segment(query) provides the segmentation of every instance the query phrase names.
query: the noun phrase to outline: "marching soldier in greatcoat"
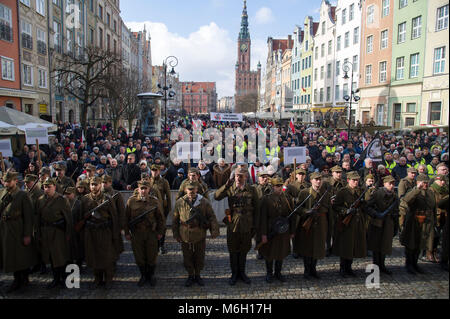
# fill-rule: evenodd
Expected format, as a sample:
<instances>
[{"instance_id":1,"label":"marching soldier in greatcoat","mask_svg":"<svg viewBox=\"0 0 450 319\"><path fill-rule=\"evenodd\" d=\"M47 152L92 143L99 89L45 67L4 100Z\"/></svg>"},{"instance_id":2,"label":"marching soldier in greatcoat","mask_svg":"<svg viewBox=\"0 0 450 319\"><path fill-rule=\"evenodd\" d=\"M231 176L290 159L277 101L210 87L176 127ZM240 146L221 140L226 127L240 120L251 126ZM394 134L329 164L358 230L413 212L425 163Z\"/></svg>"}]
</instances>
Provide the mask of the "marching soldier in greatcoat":
<instances>
[{"instance_id":1,"label":"marching soldier in greatcoat","mask_svg":"<svg viewBox=\"0 0 450 319\"><path fill-rule=\"evenodd\" d=\"M24 190L29 193L30 196L32 200L34 207L39 197L43 195L44 193L41 188L41 186L39 182L36 184L31 192L30 191L33 186L34 182L39 178L37 175L29 174L27 175L26 175L24 180L25 186Z\"/></svg>"},{"instance_id":2,"label":"marching soldier in greatcoat","mask_svg":"<svg viewBox=\"0 0 450 319\"><path fill-rule=\"evenodd\" d=\"M279 176L271 180L273 191L272 193L263 197L261 207L259 232L262 239L262 245L259 249L260 254L266 259L266 272L267 270L266 281L269 283L273 282L274 273L276 278L282 282L286 281L284 277L281 273L283 261L291 252L290 240L294 237L295 225L295 219L291 217L289 220L289 227L284 234L272 234L274 221L280 217L287 217L293 210L293 200L283 192L283 181ZM273 266L275 262L275 273Z\"/></svg>"},{"instance_id":3,"label":"marching soldier in greatcoat","mask_svg":"<svg viewBox=\"0 0 450 319\"><path fill-rule=\"evenodd\" d=\"M205 285L201 277L200 273L204 266L206 242L206 230L209 229L211 234L211 238L216 238L219 234L219 226L210 202L201 195L196 193L199 186L198 182L191 182L186 185L187 194L176 201L173 217L172 226L174 237L181 244L183 255L184 265L188 273L188 278L185 283L185 287L190 287L195 281L201 286Z\"/></svg>"},{"instance_id":4,"label":"marching soldier in greatcoat","mask_svg":"<svg viewBox=\"0 0 450 319\"><path fill-rule=\"evenodd\" d=\"M310 188L311 184L306 181L306 177L307 173L304 169L300 168L299 168L297 169L296 170L295 181L291 183L290 182L287 186L286 192L294 199L297 200L298 197L300 192L304 189Z\"/></svg>"},{"instance_id":5,"label":"marching soldier in greatcoat","mask_svg":"<svg viewBox=\"0 0 450 319\"><path fill-rule=\"evenodd\" d=\"M449 198L448 194L442 198L438 203L438 208L441 209L441 224L443 224L442 244L441 251L441 255L440 264L443 270L448 272L449 268L449 225L448 212ZM446 221L443 221L443 216Z\"/></svg>"},{"instance_id":6,"label":"marching soldier in greatcoat","mask_svg":"<svg viewBox=\"0 0 450 319\"><path fill-rule=\"evenodd\" d=\"M296 248L296 252L304 258L304 277L308 279L312 277L319 279L316 268L318 259L324 258L326 254L326 243L328 223L327 215L331 212L331 197L329 193L325 194L326 188L322 186L322 176L319 172L315 172L310 175L311 187L300 191L297 202L299 206L302 203L310 196L308 200L302 206L299 211L299 222L297 227L295 236ZM322 197L324 196L321 202L316 205Z\"/></svg>"},{"instance_id":7,"label":"marching soldier in greatcoat","mask_svg":"<svg viewBox=\"0 0 450 319\"><path fill-rule=\"evenodd\" d=\"M141 276L137 286L141 287L148 281L152 287L156 284L156 280L154 276L158 253L158 241L162 236L165 231L165 218L158 198L150 194L151 184L148 180L140 180L138 184L137 194L133 195L127 202L125 213L125 232L127 240L131 241L134 256L136 263L139 268Z\"/></svg>"},{"instance_id":8,"label":"marching soldier in greatcoat","mask_svg":"<svg viewBox=\"0 0 450 319\"><path fill-rule=\"evenodd\" d=\"M90 193L82 198L82 221L85 221L82 230L84 238L85 250L85 258L87 266L93 269L95 279L93 285L89 288L95 289L103 285L107 289L111 289L114 272L114 264L117 258L117 251L119 251L119 223L117 214L114 204L110 202L108 197L102 191L102 178L93 176L90 180ZM95 208L104 202L105 204L93 213L89 214L90 210Z\"/></svg>"},{"instance_id":9,"label":"marching soldier in greatcoat","mask_svg":"<svg viewBox=\"0 0 450 319\"><path fill-rule=\"evenodd\" d=\"M427 175L421 174L416 178L417 185L410 191L406 194L403 200L407 206L406 215L404 210L399 212L404 215L404 228L401 234L400 239L401 244L405 246L406 266L407 272L414 275L417 273L423 274L425 272L417 265L420 252L430 244L426 241L429 237L430 232L433 232L435 211L436 209L436 201L434 193L428 188L429 184L429 179Z\"/></svg>"},{"instance_id":10,"label":"marching soldier in greatcoat","mask_svg":"<svg viewBox=\"0 0 450 319\"><path fill-rule=\"evenodd\" d=\"M193 168L191 167L188 171L188 178L184 180L180 186L179 191L177 196L177 200L182 197L186 194L185 188L187 184L189 181L193 181L197 182L201 185L200 186L197 193L208 199L207 195L208 191L208 186L201 180L199 171L197 168Z\"/></svg>"},{"instance_id":11,"label":"marching soldier in greatcoat","mask_svg":"<svg viewBox=\"0 0 450 319\"><path fill-rule=\"evenodd\" d=\"M65 267L71 259L71 255L69 242L73 227L70 208L68 200L61 194L56 192L57 182L53 179L49 178L43 183L44 189L44 194L38 200L36 205L39 246L42 258L45 264L51 264L53 275L53 281L47 287L48 290L54 288L59 285L64 287Z\"/></svg>"},{"instance_id":12,"label":"marching soldier in greatcoat","mask_svg":"<svg viewBox=\"0 0 450 319\"><path fill-rule=\"evenodd\" d=\"M248 171L244 168L237 168L235 171L235 178L230 178L227 183L217 190L214 196L215 200L221 200L227 197L230 209L230 213L224 219L227 225L227 243L230 256L230 262L232 275L229 281L230 285L235 285L239 276L245 283L249 284L252 282L245 273L246 260L247 254L251 247L252 238L255 234L255 229L260 222L256 219L260 204L255 189L246 183Z\"/></svg>"},{"instance_id":13,"label":"marching soldier in greatcoat","mask_svg":"<svg viewBox=\"0 0 450 319\"><path fill-rule=\"evenodd\" d=\"M402 231L404 223L404 216L406 216L408 208L408 207L409 206L404 203L403 198L406 193L414 188L416 184L415 180L417 175L417 170L413 167L409 167L407 170L407 176L404 178L400 180L398 187L398 195L400 199L400 212L401 210L402 214L400 214L399 219L400 231Z\"/></svg>"},{"instance_id":14,"label":"marching soldier in greatcoat","mask_svg":"<svg viewBox=\"0 0 450 319\"><path fill-rule=\"evenodd\" d=\"M57 164L55 165L56 177L56 191L60 194L62 195L64 188L69 187L75 187L74 181L69 177L65 175L67 169L65 165L61 164Z\"/></svg>"},{"instance_id":15,"label":"marching soldier in greatcoat","mask_svg":"<svg viewBox=\"0 0 450 319\"><path fill-rule=\"evenodd\" d=\"M151 172L152 178L151 176L152 183L154 188L158 189L163 199L163 212L166 220L172 208L171 205L172 205L171 198L170 186L168 182L164 177L160 176L161 171L159 165L153 164L151 167ZM165 232L162 237L158 242L158 246L160 249L162 254L166 254L166 250L164 246L165 240Z\"/></svg>"},{"instance_id":16,"label":"marching soldier in greatcoat","mask_svg":"<svg viewBox=\"0 0 450 319\"><path fill-rule=\"evenodd\" d=\"M398 230L398 223L399 201L394 188L396 180L390 175L383 178L383 183L384 187L377 189L367 203L367 211L370 217L368 233L368 249L373 252L373 263L379 266L380 271L390 275L393 273L385 267L385 261L386 255L391 255L393 238L396 234Z\"/></svg>"},{"instance_id":17,"label":"marching soldier in greatcoat","mask_svg":"<svg viewBox=\"0 0 450 319\"><path fill-rule=\"evenodd\" d=\"M364 191L358 186L360 177L357 172L353 171L347 174L347 186L338 191L333 207L336 214L335 235L335 240L332 249L333 254L340 257L340 273L344 278L348 276L356 276L351 267L354 258L363 258L367 256L366 235L366 218L364 198L360 198Z\"/></svg>"},{"instance_id":18,"label":"marching soldier in greatcoat","mask_svg":"<svg viewBox=\"0 0 450 319\"><path fill-rule=\"evenodd\" d=\"M437 175L434 179L434 181L430 188L435 194L436 202L438 206L436 210L435 223L436 224L435 231L442 232L443 234L447 231L444 226L445 226L447 217L447 212L448 208L446 206L443 210L440 206L439 208L439 203L445 196L449 194L448 186L446 184L446 176L442 175ZM440 261L437 253L439 241L439 237L436 237L436 233L433 239L433 251L427 251L427 259L432 261L436 263ZM442 251L444 251L444 237L442 243Z\"/></svg>"},{"instance_id":19,"label":"marching soldier in greatcoat","mask_svg":"<svg viewBox=\"0 0 450 319\"><path fill-rule=\"evenodd\" d=\"M32 201L26 192L20 190L17 184L17 172L7 171L3 176L3 182L4 188L0 190L0 268L4 273L14 273L14 280L11 286L7 289L6 293L10 293L15 291L22 292L28 282L28 276L29 268L37 264L37 260L36 247L32 243L34 212Z\"/></svg>"},{"instance_id":20,"label":"marching soldier in greatcoat","mask_svg":"<svg viewBox=\"0 0 450 319\"><path fill-rule=\"evenodd\" d=\"M267 195L271 194L273 190L269 175L266 171L262 170L257 173L258 180L258 184L255 184L251 186L255 188L255 189L257 193L259 203L260 202L261 202L264 196ZM255 242L257 246L261 241L261 235L259 232L260 228L258 224L256 228ZM258 251L257 255L257 259L261 260L265 258ZM257 212L255 213L259 215L255 219L260 220L259 216L261 212Z\"/></svg>"},{"instance_id":21,"label":"marching soldier in greatcoat","mask_svg":"<svg viewBox=\"0 0 450 319\"><path fill-rule=\"evenodd\" d=\"M65 192L64 197L68 200L70 208L71 214L71 219L74 226L79 220L79 218L82 214L81 209L81 201L76 195L76 188L72 187L68 187ZM70 236L70 246L71 256L70 260L78 265L81 272L82 266L82 247L80 247L80 242L76 236L75 237L76 232L72 229Z\"/></svg>"}]
</instances>

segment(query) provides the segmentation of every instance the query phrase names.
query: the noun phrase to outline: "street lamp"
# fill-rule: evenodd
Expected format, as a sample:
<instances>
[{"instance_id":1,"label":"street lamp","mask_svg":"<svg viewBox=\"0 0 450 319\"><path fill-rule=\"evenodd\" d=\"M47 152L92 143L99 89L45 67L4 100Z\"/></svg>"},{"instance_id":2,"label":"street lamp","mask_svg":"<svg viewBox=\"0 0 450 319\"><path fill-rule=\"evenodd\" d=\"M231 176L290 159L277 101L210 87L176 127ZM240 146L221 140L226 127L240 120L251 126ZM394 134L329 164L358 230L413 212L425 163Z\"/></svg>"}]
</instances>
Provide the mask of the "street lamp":
<instances>
[{"instance_id":1,"label":"street lamp","mask_svg":"<svg viewBox=\"0 0 450 319\"><path fill-rule=\"evenodd\" d=\"M176 94L172 89L172 84L167 85L167 69L169 65L172 68L169 74L173 77L176 73L174 69L178 64L178 59L174 56L170 56L165 59L163 63L164 75L164 85L158 84L158 88L163 90L164 92L159 91L158 94L164 95L162 99L164 102L165 117L164 124L164 136L167 132L167 101L172 100L174 100L174 98Z\"/></svg>"},{"instance_id":2,"label":"street lamp","mask_svg":"<svg viewBox=\"0 0 450 319\"><path fill-rule=\"evenodd\" d=\"M351 111L352 101L359 102L360 98L361 97L354 95L359 92L359 88L354 91L353 90L353 65L351 62L347 61L343 64L342 68L344 72L344 76L343 79L348 80L349 78L348 73L351 69L351 91L350 96L346 95L343 97L346 102L349 102L348 119L348 141L350 141L351 131Z\"/></svg>"}]
</instances>

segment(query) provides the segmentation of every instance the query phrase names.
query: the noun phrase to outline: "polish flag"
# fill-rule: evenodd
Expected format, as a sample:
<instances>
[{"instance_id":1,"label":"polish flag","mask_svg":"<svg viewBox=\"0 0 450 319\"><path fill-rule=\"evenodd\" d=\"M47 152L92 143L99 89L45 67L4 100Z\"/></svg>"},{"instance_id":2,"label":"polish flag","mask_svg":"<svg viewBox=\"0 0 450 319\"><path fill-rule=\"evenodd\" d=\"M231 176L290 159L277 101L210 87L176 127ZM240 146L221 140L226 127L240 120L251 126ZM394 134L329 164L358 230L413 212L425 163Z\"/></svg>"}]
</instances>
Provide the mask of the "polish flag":
<instances>
[{"instance_id":1,"label":"polish flag","mask_svg":"<svg viewBox=\"0 0 450 319\"><path fill-rule=\"evenodd\" d=\"M292 133L293 134L295 134L295 129L294 122L293 118L291 118L289 126L290 126Z\"/></svg>"},{"instance_id":2,"label":"polish flag","mask_svg":"<svg viewBox=\"0 0 450 319\"><path fill-rule=\"evenodd\" d=\"M306 89L302 87L302 90L305 94L306 90Z\"/></svg>"}]
</instances>

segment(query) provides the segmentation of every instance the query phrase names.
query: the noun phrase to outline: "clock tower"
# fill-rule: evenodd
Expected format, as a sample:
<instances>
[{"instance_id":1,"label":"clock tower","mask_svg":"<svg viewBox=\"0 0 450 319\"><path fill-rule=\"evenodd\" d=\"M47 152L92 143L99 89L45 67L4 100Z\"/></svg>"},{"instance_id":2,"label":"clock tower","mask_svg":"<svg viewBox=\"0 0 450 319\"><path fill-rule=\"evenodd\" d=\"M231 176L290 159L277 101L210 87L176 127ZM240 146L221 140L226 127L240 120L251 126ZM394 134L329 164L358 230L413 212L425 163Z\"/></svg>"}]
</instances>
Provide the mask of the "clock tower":
<instances>
[{"instance_id":1,"label":"clock tower","mask_svg":"<svg viewBox=\"0 0 450 319\"><path fill-rule=\"evenodd\" d=\"M251 63L251 43L250 34L248 28L249 24L248 19L246 0L244 0L244 5L241 18L241 24L237 46L237 61L235 67L235 98L236 112L249 112L256 111L256 107L258 92L260 86L261 70L261 64L258 62L258 71L250 71ZM256 95L256 101L255 98L255 93Z\"/></svg>"}]
</instances>

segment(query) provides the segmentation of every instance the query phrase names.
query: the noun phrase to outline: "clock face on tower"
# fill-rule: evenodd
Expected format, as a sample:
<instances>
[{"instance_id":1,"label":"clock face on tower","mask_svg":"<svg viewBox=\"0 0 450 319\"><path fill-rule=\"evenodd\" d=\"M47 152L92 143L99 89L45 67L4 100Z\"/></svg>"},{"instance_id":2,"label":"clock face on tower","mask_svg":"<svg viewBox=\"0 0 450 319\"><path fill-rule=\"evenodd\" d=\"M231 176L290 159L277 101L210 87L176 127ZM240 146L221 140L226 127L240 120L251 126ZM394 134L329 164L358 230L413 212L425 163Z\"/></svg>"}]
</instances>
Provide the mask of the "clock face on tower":
<instances>
[{"instance_id":1,"label":"clock face on tower","mask_svg":"<svg viewBox=\"0 0 450 319\"><path fill-rule=\"evenodd\" d=\"M243 52L247 51L248 47L246 43L243 43L240 48L241 50L241 52Z\"/></svg>"}]
</instances>

